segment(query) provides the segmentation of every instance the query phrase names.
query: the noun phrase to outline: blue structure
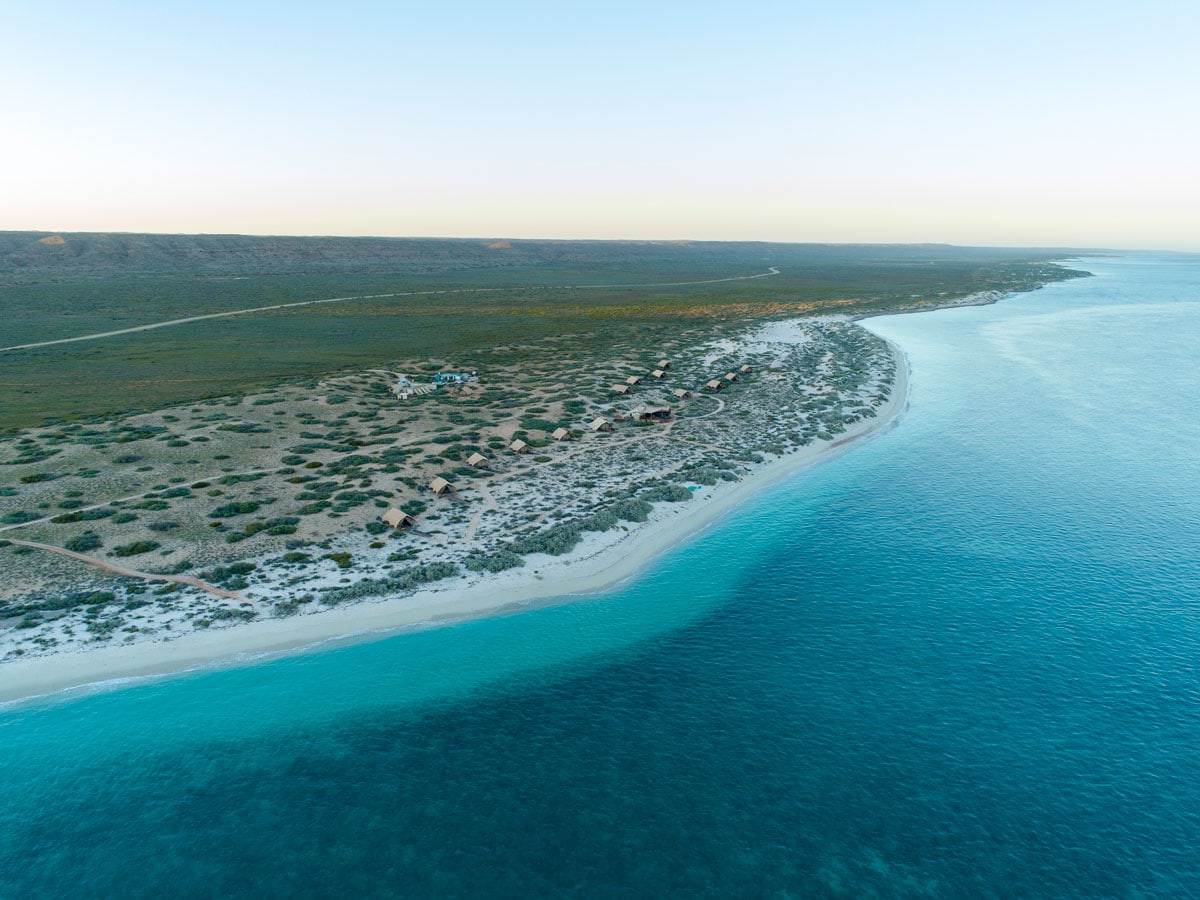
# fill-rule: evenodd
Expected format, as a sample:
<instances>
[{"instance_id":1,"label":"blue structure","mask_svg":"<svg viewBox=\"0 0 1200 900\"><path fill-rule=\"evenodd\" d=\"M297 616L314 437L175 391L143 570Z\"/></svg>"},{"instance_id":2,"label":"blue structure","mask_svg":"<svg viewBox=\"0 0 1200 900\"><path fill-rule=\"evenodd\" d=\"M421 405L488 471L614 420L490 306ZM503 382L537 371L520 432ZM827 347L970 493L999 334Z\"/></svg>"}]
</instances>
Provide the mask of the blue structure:
<instances>
[{"instance_id":1,"label":"blue structure","mask_svg":"<svg viewBox=\"0 0 1200 900\"><path fill-rule=\"evenodd\" d=\"M475 372L469 373L437 373L434 377L433 382L435 386L450 385L458 384L456 385L466 384L471 378L476 376Z\"/></svg>"}]
</instances>

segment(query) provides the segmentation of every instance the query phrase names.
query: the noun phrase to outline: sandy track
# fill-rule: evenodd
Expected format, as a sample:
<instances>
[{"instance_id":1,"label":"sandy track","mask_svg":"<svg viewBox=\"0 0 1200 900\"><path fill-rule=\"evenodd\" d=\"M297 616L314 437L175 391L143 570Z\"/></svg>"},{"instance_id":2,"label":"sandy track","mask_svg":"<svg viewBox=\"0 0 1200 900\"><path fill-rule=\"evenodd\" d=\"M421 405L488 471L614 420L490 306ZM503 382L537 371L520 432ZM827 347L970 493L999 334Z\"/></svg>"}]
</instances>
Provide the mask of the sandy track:
<instances>
[{"instance_id":1,"label":"sandy track","mask_svg":"<svg viewBox=\"0 0 1200 900\"><path fill-rule=\"evenodd\" d=\"M218 597L239 601L244 599L239 593L217 587L192 576L148 573L130 569L100 559L52 545L9 538L10 543L46 551L69 557L112 573L123 576L149 581L179 583L196 587Z\"/></svg>"},{"instance_id":2,"label":"sandy track","mask_svg":"<svg viewBox=\"0 0 1200 900\"><path fill-rule=\"evenodd\" d=\"M306 306L363 300L385 299L439 295L524 290L524 286L505 287L433 290L339 297L279 304L185 317L103 332L45 341L0 347L0 352L7 352L100 339L203 321ZM666 287L711 284L742 280L751 280L780 274L778 267L770 267L767 272L755 274L697 281L668 283L626 284L565 285L552 288L558 290Z\"/></svg>"}]
</instances>

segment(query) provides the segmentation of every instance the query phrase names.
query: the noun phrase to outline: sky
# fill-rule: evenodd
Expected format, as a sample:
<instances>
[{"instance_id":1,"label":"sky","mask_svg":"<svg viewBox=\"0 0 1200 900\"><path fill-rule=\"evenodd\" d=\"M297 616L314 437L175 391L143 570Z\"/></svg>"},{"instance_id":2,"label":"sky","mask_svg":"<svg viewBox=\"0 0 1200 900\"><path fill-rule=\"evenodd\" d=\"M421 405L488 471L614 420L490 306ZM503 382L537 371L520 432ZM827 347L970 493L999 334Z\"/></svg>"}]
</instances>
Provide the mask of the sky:
<instances>
[{"instance_id":1,"label":"sky","mask_svg":"<svg viewBox=\"0 0 1200 900\"><path fill-rule=\"evenodd\" d=\"M1193 2L864 2L522 2L225 2L61 2L0 5L0 230L879 242L1200 250L1200 4Z\"/></svg>"}]
</instances>

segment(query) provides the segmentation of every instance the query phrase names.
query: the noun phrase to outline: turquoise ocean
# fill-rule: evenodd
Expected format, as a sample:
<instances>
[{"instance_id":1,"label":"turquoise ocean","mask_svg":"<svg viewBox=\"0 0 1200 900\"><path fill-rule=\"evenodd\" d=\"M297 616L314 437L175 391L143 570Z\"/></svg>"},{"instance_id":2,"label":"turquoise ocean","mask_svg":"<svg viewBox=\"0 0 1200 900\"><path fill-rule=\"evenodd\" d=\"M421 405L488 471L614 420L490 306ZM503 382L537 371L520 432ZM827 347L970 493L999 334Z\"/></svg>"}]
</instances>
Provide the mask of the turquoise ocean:
<instances>
[{"instance_id":1,"label":"turquoise ocean","mask_svg":"<svg viewBox=\"0 0 1200 900\"><path fill-rule=\"evenodd\" d=\"M761 494L618 589L592 599L260 663L0 708L0 897L1138 897L1200 897L1200 256L1142 255L1075 261L1094 275L988 305L869 321L910 356L910 407L898 423L843 454Z\"/></svg>"}]
</instances>

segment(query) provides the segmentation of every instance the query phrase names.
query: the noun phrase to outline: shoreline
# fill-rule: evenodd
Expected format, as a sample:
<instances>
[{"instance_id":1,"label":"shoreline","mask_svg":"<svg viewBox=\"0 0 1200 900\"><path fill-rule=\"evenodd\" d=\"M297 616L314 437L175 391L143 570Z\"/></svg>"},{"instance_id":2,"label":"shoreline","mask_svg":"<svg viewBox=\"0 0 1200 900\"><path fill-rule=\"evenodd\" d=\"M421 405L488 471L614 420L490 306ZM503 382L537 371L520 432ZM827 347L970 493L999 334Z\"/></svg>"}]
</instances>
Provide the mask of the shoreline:
<instances>
[{"instance_id":1,"label":"shoreline","mask_svg":"<svg viewBox=\"0 0 1200 900\"><path fill-rule=\"evenodd\" d=\"M524 567L497 574L473 575L449 584L437 584L403 596L367 601L290 618L259 620L228 628L191 633L170 641L151 641L125 646L106 646L87 651L33 657L4 663L0 683L0 705L84 694L138 681L251 664L329 647L385 638L404 631L427 628L581 599L606 591L639 574L663 554L701 534L754 495L825 460L832 459L860 441L893 425L908 403L908 359L900 348L888 341L896 367L891 393L874 418L857 421L833 440L811 445L754 466L741 481L703 488L688 503L658 504L649 520L627 530L589 534L579 548L564 557L531 556Z\"/></svg>"}]
</instances>

